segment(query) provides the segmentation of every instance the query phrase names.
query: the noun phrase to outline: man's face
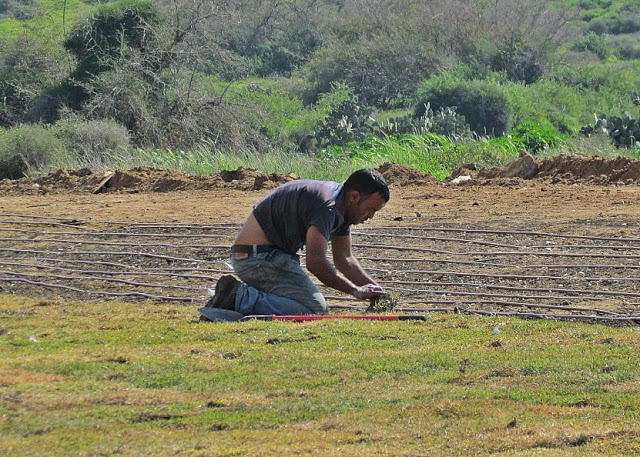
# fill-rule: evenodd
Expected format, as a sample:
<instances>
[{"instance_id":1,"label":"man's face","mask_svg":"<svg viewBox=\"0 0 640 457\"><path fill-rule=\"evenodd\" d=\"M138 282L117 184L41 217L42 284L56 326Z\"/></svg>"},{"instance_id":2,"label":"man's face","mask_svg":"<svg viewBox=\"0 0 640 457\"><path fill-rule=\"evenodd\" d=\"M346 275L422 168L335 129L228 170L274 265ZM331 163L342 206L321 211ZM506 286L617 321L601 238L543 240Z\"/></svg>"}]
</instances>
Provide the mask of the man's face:
<instances>
[{"instance_id":1,"label":"man's face","mask_svg":"<svg viewBox=\"0 0 640 457\"><path fill-rule=\"evenodd\" d=\"M380 211L386 204L385 200L380 193L374 193L367 196L363 196L357 191L348 192L345 210L345 219L350 224L359 224L363 223L374 216L376 212Z\"/></svg>"}]
</instances>

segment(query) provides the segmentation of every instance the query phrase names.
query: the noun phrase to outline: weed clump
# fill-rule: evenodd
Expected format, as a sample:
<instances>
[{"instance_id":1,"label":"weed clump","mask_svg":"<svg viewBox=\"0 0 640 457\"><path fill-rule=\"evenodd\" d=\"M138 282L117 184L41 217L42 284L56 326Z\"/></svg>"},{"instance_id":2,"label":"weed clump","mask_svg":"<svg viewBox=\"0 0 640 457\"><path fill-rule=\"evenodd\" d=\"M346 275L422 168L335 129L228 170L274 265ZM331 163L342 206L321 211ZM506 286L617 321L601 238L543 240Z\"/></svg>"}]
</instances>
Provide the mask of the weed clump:
<instances>
[{"instance_id":1,"label":"weed clump","mask_svg":"<svg viewBox=\"0 0 640 457\"><path fill-rule=\"evenodd\" d=\"M370 300L370 303L366 311L372 313L376 313L392 311L397 307L398 303L398 296L395 294L389 293L375 297Z\"/></svg>"}]
</instances>

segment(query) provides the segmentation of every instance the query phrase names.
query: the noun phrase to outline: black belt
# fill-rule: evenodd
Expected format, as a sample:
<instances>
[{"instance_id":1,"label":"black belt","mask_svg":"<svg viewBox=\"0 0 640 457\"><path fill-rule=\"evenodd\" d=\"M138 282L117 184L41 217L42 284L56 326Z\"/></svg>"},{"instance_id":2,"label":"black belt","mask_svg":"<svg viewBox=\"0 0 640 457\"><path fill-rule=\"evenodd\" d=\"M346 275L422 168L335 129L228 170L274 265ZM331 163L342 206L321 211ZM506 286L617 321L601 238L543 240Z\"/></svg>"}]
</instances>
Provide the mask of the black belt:
<instances>
[{"instance_id":1,"label":"black belt","mask_svg":"<svg viewBox=\"0 0 640 457\"><path fill-rule=\"evenodd\" d=\"M249 254L254 256L258 254L266 253L270 252L274 249L276 249L276 246L272 244L255 244L251 245L233 245L231 248L231 253L244 253Z\"/></svg>"}]
</instances>

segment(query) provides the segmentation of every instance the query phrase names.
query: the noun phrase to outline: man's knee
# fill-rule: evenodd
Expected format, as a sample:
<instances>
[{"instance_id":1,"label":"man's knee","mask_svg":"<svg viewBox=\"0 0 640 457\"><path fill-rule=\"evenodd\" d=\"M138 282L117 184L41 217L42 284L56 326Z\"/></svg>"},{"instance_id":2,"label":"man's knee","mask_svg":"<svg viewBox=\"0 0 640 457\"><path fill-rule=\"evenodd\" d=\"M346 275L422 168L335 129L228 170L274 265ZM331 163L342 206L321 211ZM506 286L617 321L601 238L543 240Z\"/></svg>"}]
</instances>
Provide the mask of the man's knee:
<instances>
[{"instance_id":1,"label":"man's knee","mask_svg":"<svg viewBox=\"0 0 640 457\"><path fill-rule=\"evenodd\" d=\"M305 314L327 314L329 310L326 301L324 297L320 292L317 292L312 295L312 299L307 303L303 304L304 308L309 311Z\"/></svg>"}]
</instances>

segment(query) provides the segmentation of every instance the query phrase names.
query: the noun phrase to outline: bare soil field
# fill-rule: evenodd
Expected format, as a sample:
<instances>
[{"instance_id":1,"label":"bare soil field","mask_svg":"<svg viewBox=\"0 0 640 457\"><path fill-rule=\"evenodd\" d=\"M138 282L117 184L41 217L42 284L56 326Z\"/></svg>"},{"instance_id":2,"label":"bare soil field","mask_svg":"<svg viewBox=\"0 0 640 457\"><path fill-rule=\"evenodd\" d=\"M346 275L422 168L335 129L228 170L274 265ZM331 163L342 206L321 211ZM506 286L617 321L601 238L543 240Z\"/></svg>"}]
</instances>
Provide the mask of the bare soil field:
<instances>
[{"instance_id":1,"label":"bare soil field","mask_svg":"<svg viewBox=\"0 0 640 457\"><path fill-rule=\"evenodd\" d=\"M354 228L354 249L363 264L400 301L396 311L425 313L448 312L579 320L616 325L640 324L640 160L571 156L535 159L526 155L504 168L477 171L472 164L457 171L445 183L407 167L387 163L379 168L391 185L391 201L372 222ZM100 175L89 170L61 171L41 178L0 181L0 293L34 296L44 300L112 300L172 302L179 306L201 307L218 277L230 271L227 261L228 248L253 205L271 189L297 176L268 174L248 169L226 171L207 177L194 177L175 171L141 168ZM327 288L323 289L334 312L364 311L367 304Z\"/></svg>"}]
</instances>

